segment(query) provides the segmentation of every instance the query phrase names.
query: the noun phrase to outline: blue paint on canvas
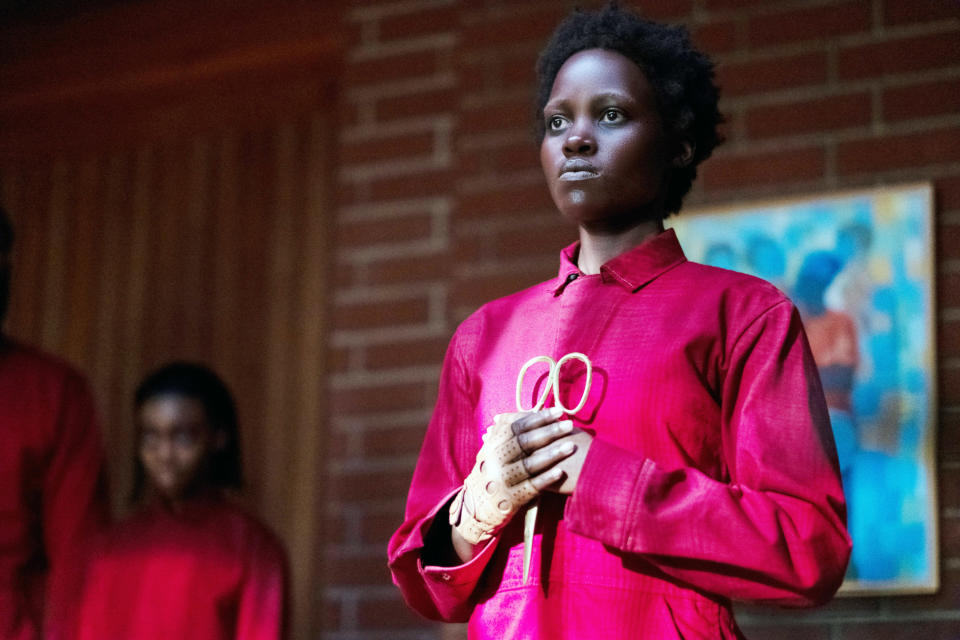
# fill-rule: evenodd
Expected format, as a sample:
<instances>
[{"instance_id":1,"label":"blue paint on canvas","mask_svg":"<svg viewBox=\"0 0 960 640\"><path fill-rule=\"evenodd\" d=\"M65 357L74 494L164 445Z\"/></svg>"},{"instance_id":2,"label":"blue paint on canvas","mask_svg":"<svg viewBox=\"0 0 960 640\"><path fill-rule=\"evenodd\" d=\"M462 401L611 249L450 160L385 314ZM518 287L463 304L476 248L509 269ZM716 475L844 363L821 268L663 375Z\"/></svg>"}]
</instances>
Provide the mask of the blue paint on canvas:
<instances>
[{"instance_id":1,"label":"blue paint on canvas","mask_svg":"<svg viewBox=\"0 0 960 640\"><path fill-rule=\"evenodd\" d=\"M756 275L770 281L789 295L801 312L825 388L848 502L849 529L855 545L845 586L857 590L928 590L936 586L936 520L933 475L933 396L935 391L933 341L931 191L926 185L744 208L734 211L685 213L667 222L675 228L689 259Z\"/></svg>"}]
</instances>

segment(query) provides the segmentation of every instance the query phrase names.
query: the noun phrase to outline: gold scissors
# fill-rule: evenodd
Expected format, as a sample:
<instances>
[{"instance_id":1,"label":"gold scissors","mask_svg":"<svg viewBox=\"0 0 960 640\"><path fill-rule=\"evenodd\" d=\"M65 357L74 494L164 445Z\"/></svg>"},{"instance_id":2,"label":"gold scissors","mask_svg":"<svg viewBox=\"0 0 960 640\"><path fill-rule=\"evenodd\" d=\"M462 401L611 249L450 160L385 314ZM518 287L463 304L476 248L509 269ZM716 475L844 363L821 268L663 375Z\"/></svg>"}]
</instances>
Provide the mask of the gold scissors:
<instances>
[{"instance_id":1,"label":"gold scissors","mask_svg":"<svg viewBox=\"0 0 960 640\"><path fill-rule=\"evenodd\" d=\"M522 367L518 375L516 387L516 407L519 412L536 411L542 409L551 391L554 398L554 406L559 407L567 414L572 416L579 412L585 405L588 398L592 380L592 364L587 356L578 352L570 352L555 362L550 356L537 356L527 361ZM564 363L574 359L582 361L586 367L586 377L582 396L578 404L572 409L565 407L560 399L559 382L560 370ZM526 409L522 406L522 387L524 378L528 369L537 363L545 363L549 366L549 370L546 384L536 403L532 408ZM523 572L523 582L527 583L531 559L533 538L538 510L538 499L534 499L531 505L525 513L524 528Z\"/></svg>"}]
</instances>

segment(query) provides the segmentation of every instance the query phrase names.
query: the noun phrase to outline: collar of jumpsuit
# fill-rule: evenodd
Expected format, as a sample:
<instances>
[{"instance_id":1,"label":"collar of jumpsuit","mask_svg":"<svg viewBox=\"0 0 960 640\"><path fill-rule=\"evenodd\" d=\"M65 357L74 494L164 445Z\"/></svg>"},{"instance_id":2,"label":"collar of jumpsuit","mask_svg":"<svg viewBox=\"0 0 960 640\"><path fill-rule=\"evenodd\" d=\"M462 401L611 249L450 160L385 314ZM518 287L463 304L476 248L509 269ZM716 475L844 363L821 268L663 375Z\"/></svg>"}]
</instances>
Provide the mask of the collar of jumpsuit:
<instances>
[{"instance_id":1,"label":"collar of jumpsuit","mask_svg":"<svg viewBox=\"0 0 960 640\"><path fill-rule=\"evenodd\" d=\"M612 259L602 265L600 275L603 283L616 283L631 291L635 292L668 270L685 261L686 259L673 229L669 229L650 238L639 246ZM556 280L549 282L548 289L554 295L560 295L570 281L583 276L577 266L577 258L580 246L578 241L562 249L559 272Z\"/></svg>"}]
</instances>

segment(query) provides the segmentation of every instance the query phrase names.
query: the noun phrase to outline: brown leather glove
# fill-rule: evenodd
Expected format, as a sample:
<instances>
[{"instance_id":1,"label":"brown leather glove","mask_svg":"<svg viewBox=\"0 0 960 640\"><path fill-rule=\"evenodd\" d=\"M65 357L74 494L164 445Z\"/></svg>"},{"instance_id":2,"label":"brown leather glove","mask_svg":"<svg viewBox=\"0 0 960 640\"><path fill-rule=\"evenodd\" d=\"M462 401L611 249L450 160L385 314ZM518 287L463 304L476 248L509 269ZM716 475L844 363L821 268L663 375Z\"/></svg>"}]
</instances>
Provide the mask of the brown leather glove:
<instances>
[{"instance_id":1,"label":"brown leather glove","mask_svg":"<svg viewBox=\"0 0 960 640\"><path fill-rule=\"evenodd\" d=\"M450 506L449 515L450 523L468 543L475 544L489 540L524 505L538 494L529 479L529 474L520 458L525 454L512 428L512 424L519 414L497 414L483 437L484 443L476 457L476 463Z\"/></svg>"}]
</instances>

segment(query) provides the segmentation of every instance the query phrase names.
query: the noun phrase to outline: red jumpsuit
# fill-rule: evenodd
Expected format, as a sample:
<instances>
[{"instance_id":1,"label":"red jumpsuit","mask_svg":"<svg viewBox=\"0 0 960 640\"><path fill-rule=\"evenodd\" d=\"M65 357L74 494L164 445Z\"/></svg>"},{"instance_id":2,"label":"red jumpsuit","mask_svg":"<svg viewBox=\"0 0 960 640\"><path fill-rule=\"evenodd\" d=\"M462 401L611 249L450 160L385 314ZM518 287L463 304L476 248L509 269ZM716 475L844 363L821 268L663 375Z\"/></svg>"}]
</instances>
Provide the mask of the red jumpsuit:
<instances>
[{"instance_id":1,"label":"red jumpsuit","mask_svg":"<svg viewBox=\"0 0 960 640\"><path fill-rule=\"evenodd\" d=\"M94 546L86 573L80 610L78 640L275 640L284 637L287 560L282 544L262 523L225 499L203 498L187 502L176 514L161 504L152 505L103 535Z\"/></svg>"},{"instance_id":2,"label":"red jumpsuit","mask_svg":"<svg viewBox=\"0 0 960 640\"><path fill-rule=\"evenodd\" d=\"M106 523L109 512L100 436L91 394L82 376L62 361L37 350L0 338L0 640L58 639L65 637L78 588L85 539L97 528Z\"/></svg>"},{"instance_id":3,"label":"red jumpsuit","mask_svg":"<svg viewBox=\"0 0 960 640\"><path fill-rule=\"evenodd\" d=\"M468 622L473 639L725 639L742 637L732 617L731 598L803 607L828 600L841 582L851 549L836 453L819 377L796 309L776 288L756 278L687 261L672 230L604 264L599 275L583 275L576 267L577 244L564 250L557 278L486 305L459 326L445 358L437 403L412 481L405 520L390 542L389 559L394 578L409 605L430 618ZM583 352L593 361L593 381L585 407L574 418L575 425L596 434L572 497L546 493L540 502L529 583L522 580L523 513L519 513L472 561L456 567L431 566L423 560L435 518L446 519L448 502L472 468L485 429L495 414L515 410L515 383L520 367L533 356L547 355L556 360L570 352ZM576 361L560 375L563 404L575 407L585 386ZM544 372L526 376L522 392L524 406L532 406L542 389Z\"/></svg>"}]
</instances>

